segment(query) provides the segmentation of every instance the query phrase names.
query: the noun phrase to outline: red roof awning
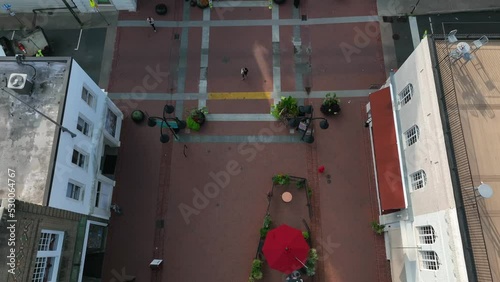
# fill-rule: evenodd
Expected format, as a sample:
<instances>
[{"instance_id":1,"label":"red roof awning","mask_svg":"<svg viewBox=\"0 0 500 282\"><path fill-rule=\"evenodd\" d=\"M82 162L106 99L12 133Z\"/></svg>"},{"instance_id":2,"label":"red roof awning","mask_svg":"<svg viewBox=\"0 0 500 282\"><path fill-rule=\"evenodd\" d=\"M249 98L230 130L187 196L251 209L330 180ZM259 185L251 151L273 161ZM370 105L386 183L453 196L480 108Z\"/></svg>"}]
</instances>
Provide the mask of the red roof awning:
<instances>
[{"instance_id":1,"label":"red roof awning","mask_svg":"<svg viewBox=\"0 0 500 282\"><path fill-rule=\"evenodd\" d=\"M376 163L376 170L378 181L378 187L382 213L388 213L405 208L405 202L400 169L400 162L398 152L396 133L394 122L392 106L390 89L387 87L369 95L372 119L373 133L374 151Z\"/></svg>"}]
</instances>

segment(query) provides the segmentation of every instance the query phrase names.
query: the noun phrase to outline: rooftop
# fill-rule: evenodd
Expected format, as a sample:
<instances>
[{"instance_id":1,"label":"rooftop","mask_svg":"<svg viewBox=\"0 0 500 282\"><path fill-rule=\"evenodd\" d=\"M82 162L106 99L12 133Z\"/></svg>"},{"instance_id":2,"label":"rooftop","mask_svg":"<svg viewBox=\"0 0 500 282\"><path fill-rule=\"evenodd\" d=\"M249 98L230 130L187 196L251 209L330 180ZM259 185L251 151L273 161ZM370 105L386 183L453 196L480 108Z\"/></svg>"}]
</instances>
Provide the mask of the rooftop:
<instances>
[{"instance_id":1,"label":"rooftop","mask_svg":"<svg viewBox=\"0 0 500 282\"><path fill-rule=\"evenodd\" d=\"M16 199L36 204L45 204L48 196L48 184L50 184L52 171L52 161L59 134L56 125L23 103L25 103L36 109L57 122L61 120L69 72L70 59L27 59L24 64L18 64L14 58L0 58L0 78L1 82L0 91L0 132L5 133L0 135L1 158L0 165L0 171L5 172L9 169L14 169L16 173L15 179L16 183ZM33 90L31 95L24 95L7 88L7 82L12 73L28 74L28 80L33 81ZM7 197L6 189L1 189L0 198Z\"/></svg>"},{"instance_id":2,"label":"rooftop","mask_svg":"<svg viewBox=\"0 0 500 282\"><path fill-rule=\"evenodd\" d=\"M453 63L440 64L441 77L446 98L447 114L454 146L454 151L461 187L462 196L466 214L471 246L474 254L476 270L479 280L491 274L484 272L484 265L477 247L485 244L477 241L476 230L482 231L489 260L493 281L500 281L500 261L497 256L500 248L500 222L498 218L500 207L500 168L497 164L500 157L499 145L500 137L500 71L498 67L500 60L500 40L491 40L473 54L473 59L465 64L462 59ZM492 197L488 199L477 196L473 188L479 186L483 182L489 184L493 189L494 193ZM445 54L444 50L452 51L453 46L447 46L443 41L435 41L440 60ZM458 137L457 128L461 129L463 137ZM454 87L455 97L448 97ZM473 211L478 211L479 216L473 217ZM462 40L472 45L472 40ZM460 166L468 163L468 168Z\"/></svg>"}]
</instances>

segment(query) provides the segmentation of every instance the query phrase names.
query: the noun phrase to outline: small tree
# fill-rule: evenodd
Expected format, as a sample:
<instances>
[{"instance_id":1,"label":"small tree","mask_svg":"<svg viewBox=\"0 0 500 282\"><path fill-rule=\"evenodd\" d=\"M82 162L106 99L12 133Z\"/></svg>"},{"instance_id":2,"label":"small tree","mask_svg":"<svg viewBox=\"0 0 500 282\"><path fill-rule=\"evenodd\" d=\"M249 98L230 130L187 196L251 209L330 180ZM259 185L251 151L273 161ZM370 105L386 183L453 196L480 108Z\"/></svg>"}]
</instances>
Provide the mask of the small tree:
<instances>
[{"instance_id":1,"label":"small tree","mask_svg":"<svg viewBox=\"0 0 500 282\"><path fill-rule=\"evenodd\" d=\"M378 221L373 221L371 224L372 228L375 232L376 234L381 235L382 235L385 230L385 225L382 225L377 222Z\"/></svg>"}]
</instances>

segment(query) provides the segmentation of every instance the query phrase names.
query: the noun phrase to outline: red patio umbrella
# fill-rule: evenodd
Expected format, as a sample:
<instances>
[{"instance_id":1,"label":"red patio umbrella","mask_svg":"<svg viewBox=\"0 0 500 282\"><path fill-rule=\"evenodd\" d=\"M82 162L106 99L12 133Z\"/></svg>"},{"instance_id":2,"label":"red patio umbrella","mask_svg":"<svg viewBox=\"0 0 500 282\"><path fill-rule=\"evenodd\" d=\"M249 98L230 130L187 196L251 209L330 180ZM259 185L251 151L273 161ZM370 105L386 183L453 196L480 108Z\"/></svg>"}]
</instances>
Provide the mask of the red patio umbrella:
<instances>
[{"instance_id":1,"label":"red patio umbrella","mask_svg":"<svg viewBox=\"0 0 500 282\"><path fill-rule=\"evenodd\" d=\"M268 232L262 250L269 266L286 274L289 274L298 269L302 268L308 256L309 247L303 236L302 231L291 227L287 225L282 225Z\"/></svg>"}]
</instances>

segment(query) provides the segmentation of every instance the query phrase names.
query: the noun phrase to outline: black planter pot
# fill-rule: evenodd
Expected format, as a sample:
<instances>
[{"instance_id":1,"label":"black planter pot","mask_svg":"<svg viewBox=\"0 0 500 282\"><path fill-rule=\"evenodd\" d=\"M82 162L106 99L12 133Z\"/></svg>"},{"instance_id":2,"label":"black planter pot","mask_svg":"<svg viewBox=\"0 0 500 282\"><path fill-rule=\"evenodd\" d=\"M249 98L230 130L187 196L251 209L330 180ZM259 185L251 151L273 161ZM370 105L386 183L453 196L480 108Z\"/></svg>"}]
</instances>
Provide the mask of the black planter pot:
<instances>
[{"instance_id":1,"label":"black planter pot","mask_svg":"<svg viewBox=\"0 0 500 282\"><path fill-rule=\"evenodd\" d=\"M140 110L134 110L131 114L131 118L134 122L139 123L143 121L145 117L145 113Z\"/></svg>"},{"instance_id":2,"label":"black planter pot","mask_svg":"<svg viewBox=\"0 0 500 282\"><path fill-rule=\"evenodd\" d=\"M207 4L202 4L200 0L196 0L196 4L199 8L204 9L208 7L209 7L208 1Z\"/></svg>"},{"instance_id":3,"label":"black planter pot","mask_svg":"<svg viewBox=\"0 0 500 282\"><path fill-rule=\"evenodd\" d=\"M328 116L332 115L336 115L340 113L341 109L339 105L340 104L332 104L331 106L321 105L320 110L323 114Z\"/></svg>"},{"instance_id":4,"label":"black planter pot","mask_svg":"<svg viewBox=\"0 0 500 282\"><path fill-rule=\"evenodd\" d=\"M158 15L165 15L167 12L167 6L164 4L158 4L155 6L155 10Z\"/></svg>"},{"instance_id":5,"label":"black planter pot","mask_svg":"<svg viewBox=\"0 0 500 282\"><path fill-rule=\"evenodd\" d=\"M275 3L279 5L283 4L287 1L285 0L274 0L274 4Z\"/></svg>"}]
</instances>

